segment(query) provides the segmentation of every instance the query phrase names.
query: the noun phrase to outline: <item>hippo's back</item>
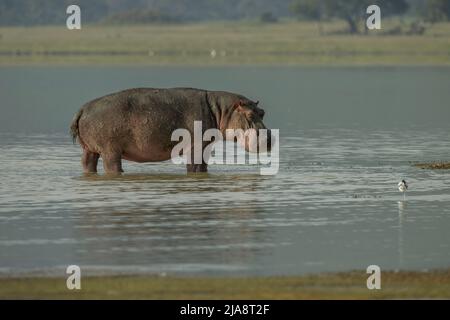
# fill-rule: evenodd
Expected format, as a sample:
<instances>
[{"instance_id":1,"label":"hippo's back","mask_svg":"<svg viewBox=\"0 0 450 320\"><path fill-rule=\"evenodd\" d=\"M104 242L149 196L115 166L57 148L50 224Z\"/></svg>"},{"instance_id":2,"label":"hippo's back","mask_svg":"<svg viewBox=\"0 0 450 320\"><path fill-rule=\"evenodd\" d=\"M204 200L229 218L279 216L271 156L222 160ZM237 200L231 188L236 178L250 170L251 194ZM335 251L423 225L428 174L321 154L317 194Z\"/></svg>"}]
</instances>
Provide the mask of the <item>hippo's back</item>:
<instances>
[{"instance_id":1,"label":"hippo's back","mask_svg":"<svg viewBox=\"0 0 450 320\"><path fill-rule=\"evenodd\" d=\"M104 97L97 98L85 104L83 108L86 113L91 112L95 113L100 112L108 112L126 113L132 111L140 111L141 109L145 109L149 110L153 108L166 107L188 108L190 106L199 104L199 101L205 99L206 91L192 88L176 88L168 89L146 88L137 88L133 89L129 89L103 96Z\"/></svg>"},{"instance_id":2,"label":"hippo's back","mask_svg":"<svg viewBox=\"0 0 450 320\"><path fill-rule=\"evenodd\" d=\"M186 128L196 120L202 120L210 115L205 90L190 88L159 89L155 88L135 88L109 94L86 103L75 117L71 127L73 136L79 138L80 143L86 147L97 150L103 145L123 146L130 143L140 143L149 137L166 140L170 138L171 133L178 128Z\"/></svg>"}]
</instances>

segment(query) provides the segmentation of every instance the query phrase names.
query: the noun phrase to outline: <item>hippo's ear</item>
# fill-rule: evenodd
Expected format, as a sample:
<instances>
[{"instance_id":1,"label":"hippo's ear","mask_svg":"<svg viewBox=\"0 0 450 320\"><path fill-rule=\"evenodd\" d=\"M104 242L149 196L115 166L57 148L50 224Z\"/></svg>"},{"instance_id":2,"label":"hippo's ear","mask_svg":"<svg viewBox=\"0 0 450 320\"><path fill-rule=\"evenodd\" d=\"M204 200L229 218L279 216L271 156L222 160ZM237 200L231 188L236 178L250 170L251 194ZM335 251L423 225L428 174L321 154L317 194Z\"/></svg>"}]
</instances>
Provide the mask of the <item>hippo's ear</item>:
<instances>
[{"instance_id":1,"label":"hippo's ear","mask_svg":"<svg viewBox=\"0 0 450 320\"><path fill-rule=\"evenodd\" d=\"M258 99L255 103L256 107L259 103L259 100Z\"/></svg>"}]
</instances>

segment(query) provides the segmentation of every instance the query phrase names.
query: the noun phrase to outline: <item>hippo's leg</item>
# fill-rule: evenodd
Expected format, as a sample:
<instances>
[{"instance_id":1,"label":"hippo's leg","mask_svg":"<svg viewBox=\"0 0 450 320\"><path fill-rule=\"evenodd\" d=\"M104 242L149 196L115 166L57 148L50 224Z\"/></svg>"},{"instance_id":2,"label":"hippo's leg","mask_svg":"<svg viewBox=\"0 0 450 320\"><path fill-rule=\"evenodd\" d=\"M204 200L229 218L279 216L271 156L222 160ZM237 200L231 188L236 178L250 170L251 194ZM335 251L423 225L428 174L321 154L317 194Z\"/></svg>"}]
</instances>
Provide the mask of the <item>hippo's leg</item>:
<instances>
[{"instance_id":1,"label":"hippo's leg","mask_svg":"<svg viewBox=\"0 0 450 320\"><path fill-rule=\"evenodd\" d=\"M123 172L122 166L121 155L120 153L102 153L103 166L104 168L105 173L110 174L119 174Z\"/></svg>"},{"instance_id":2,"label":"hippo's leg","mask_svg":"<svg viewBox=\"0 0 450 320\"><path fill-rule=\"evenodd\" d=\"M202 158L202 163L200 164L195 164L194 157L194 152L192 149L189 155L186 155L191 158L191 164L187 164L186 166L187 170L188 173L203 172L207 172L207 162L206 164L205 159ZM203 145L202 154L203 156L205 145Z\"/></svg>"},{"instance_id":3,"label":"hippo's leg","mask_svg":"<svg viewBox=\"0 0 450 320\"><path fill-rule=\"evenodd\" d=\"M82 164L84 173L96 173L97 171L97 165L99 157L98 153L91 152L85 149L83 151L82 160Z\"/></svg>"},{"instance_id":4,"label":"hippo's leg","mask_svg":"<svg viewBox=\"0 0 450 320\"><path fill-rule=\"evenodd\" d=\"M207 164L205 163L201 164L188 164L186 165L187 171L188 173L201 172L207 172Z\"/></svg>"}]
</instances>

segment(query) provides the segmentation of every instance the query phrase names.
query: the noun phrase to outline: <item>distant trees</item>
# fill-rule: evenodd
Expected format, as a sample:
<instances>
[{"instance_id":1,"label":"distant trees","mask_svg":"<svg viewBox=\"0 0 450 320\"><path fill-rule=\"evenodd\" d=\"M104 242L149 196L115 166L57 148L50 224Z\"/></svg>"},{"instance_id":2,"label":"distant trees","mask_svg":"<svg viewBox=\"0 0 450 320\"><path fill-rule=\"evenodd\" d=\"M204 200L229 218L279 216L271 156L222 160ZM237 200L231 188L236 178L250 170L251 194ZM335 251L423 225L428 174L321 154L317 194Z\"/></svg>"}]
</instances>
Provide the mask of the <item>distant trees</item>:
<instances>
[{"instance_id":1,"label":"distant trees","mask_svg":"<svg viewBox=\"0 0 450 320\"><path fill-rule=\"evenodd\" d=\"M142 21L150 22L172 20L189 22L198 21L256 19L268 22L276 20L281 17L290 16L289 5L292 0L167 0L0 0L0 25L61 25L65 26L67 5L76 4L80 6L83 23L95 23L116 18L121 21L128 20L135 16ZM138 10L143 11L141 15Z\"/></svg>"},{"instance_id":2,"label":"distant trees","mask_svg":"<svg viewBox=\"0 0 450 320\"><path fill-rule=\"evenodd\" d=\"M323 30L321 22L325 16L326 10L325 5L323 0L299 0L297 1L293 1L290 7L291 11L295 14L302 19L309 20L317 21L319 30L319 34L323 34Z\"/></svg>"},{"instance_id":3,"label":"distant trees","mask_svg":"<svg viewBox=\"0 0 450 320\"><path fill-rule=\"evenodd\" d=\"M278 21L278 18L271 13L273 12L269 12L265 11L267 12L263 12L260 17L260 21L264 23L274 23Z\"/></svg>"},{"instance_id":4,"label":"distant trees","mask_svg":"<svg viewBox=\"0 0 450 320\"><path fill-rule=\"evenodd\" d=\"M326 9L324 3L326 1L320 0L297 0L292 2L290 8L292 12L301 18L307 20L321 20L325 13Z\"/></svg>"},{"instance_id":5,"label":"distant trees","mask_svg":"<svg viewBox=\"0 0 450 320\"><path fill-rule=\"evenodd\" d=\"M423 12L424 17L426 21L433 23L441 21L446 21L450 19L450 0L426 0L425 5Z\"/></svg>"},{"instance_id":6,"label":"distant trees","mask_svg":"<svg viewBox=\"0 0 450 320\"><path fill-rule=\"evenodd\" d=\"M158 11L150 10L143 10L135 9L131 10L110 15L110 16L103 20L103 23L108 24L126 25L141 24L168 23L172 23L179 22L181 18L179 18L162 13Z\"/></svg>"},{"instance_id":7,"label":"distant trees","mask_svg":"<svg viewBox=\"0 0 450 320\"><path fill-rule=\"evenodd\" d=\"M389 15L402 14L408 9L408 3L404 0L293 0L291 7L293 13L300 17L307 18L313 20L320 20L324 18L339 18L345 20L348 25L350 34L359 32L358 26L358 22L362 20L366 15L366 8L372 4L376 4L381 7L383 16Z\"/></svg>"},{"instance_id":8,"label":"distant trees","mask_svg":"<svg viewBox=\"0 0 450 320\"><path fill-rule=\"evenodd\" d=\"M65 26L65 22L67 18L66 7L72 4L78 4L82 9L82 18L83 22L91 22L99 20L108 13L108 8L104 0L95 1L91 0L62 0L58 1L52 0L0 0L0 25L23 25L27 26L36 25L48 25L59 24Z\"/></svg>"},{"instance_id":9,"label":"distant trees","mask_svg":"<svg viewBox=\"0 0 450 320\"><path fill-rule=\"evenodd\" d=\"M125 23L142 23L188 21L258 19L263 22L274 22L280 18L294 15L302 19L320 22L330 18L336 18L345 20L348 26L348 30L353 33L359 32L366 25L361 21L366 18L366 7L374 3L381 7L382 16L402 14L407 11L408 5L416 10L410 10L408 14L413 15L431 23L450 20L450 0L276 0L132 0L4 0L0 0L0 25L45 25L58 24L64 26L67 17L65 9L69 4L76 4L81 7L83 23L93 23L116 19Z\"/></svg>"}]
</instances>

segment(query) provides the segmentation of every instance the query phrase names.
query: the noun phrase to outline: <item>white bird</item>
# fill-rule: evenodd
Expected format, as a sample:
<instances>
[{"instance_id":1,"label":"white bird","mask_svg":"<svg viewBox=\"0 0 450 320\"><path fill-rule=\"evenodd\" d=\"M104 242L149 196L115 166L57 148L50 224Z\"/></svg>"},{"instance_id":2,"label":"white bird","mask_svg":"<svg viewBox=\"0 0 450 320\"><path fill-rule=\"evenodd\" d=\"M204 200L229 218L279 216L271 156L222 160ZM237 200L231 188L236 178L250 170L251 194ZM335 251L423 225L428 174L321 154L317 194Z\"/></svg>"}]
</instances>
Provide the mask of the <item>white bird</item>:
<instances>
[{"instance_id":1,"label":"white bird","mask_svg":"<svg viewBox=\"0 0 450 320\"><path fill-rule=\"evenodd\" d=\"M399 191L403 193L404 199L405 201L405 195L408 188L407 182L404 180L403 180L398 183L398 187Z\"/></svg>"}]
</instances>

